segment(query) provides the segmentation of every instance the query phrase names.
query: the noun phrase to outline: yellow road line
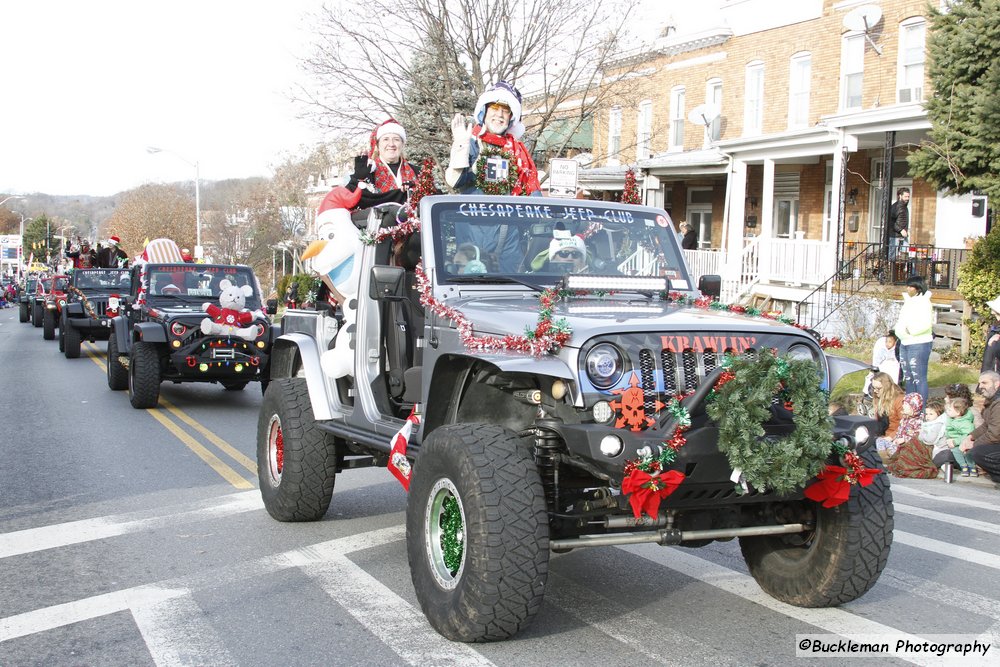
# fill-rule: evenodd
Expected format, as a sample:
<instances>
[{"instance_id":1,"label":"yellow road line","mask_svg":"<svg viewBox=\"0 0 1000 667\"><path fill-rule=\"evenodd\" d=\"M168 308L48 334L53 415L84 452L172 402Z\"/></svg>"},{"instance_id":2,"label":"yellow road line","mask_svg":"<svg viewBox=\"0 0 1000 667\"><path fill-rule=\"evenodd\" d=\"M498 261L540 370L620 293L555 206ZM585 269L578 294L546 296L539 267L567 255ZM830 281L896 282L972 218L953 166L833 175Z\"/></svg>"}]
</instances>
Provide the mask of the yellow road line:
<instances>
[{"instance_id":1,"label":"yellow road line","mask_svg":"<svg viewBox=\"0 0 1000 667\"><path fill-rule=\"evenodd\" d=\"M159 402L167 408L174 415L183 422L196 430L209 441L231 457L250 472L257 475L257 467L255 461L251 459L175 406L161 396Z\"/></svg>"},{"instance_id":2,"label":"yellow road line","mask_svg":"<svg viewBox=\"0 0 1000 667\"><path fill-rule=\"evenodd\" d=\"M254 485L239 475L236 471L199 443L163 414L156 410L147 410L145 411L158 421L193 452L221 476L238 489L254 489Z\"/></svg>"},{"instance_id":3,"label":"yellow road line","mask_svg":"<svg viewBox=\"0 0 1000 667\"><path fill-rule=\"evenodd\" d=\"M166 417L154 410L147 410L147 412L164 426L194 453L223 477L237 488L242 489L256 488L231 467L191 437ZM236 449L161 397L159 401L173 414L183 422L194 428L206 438L254 474L257 474L256 464ZM88 357L106 372L107 364L92 353L97 351L96 346L88 343L86 347Z\"/></svg>"}]
</instances>

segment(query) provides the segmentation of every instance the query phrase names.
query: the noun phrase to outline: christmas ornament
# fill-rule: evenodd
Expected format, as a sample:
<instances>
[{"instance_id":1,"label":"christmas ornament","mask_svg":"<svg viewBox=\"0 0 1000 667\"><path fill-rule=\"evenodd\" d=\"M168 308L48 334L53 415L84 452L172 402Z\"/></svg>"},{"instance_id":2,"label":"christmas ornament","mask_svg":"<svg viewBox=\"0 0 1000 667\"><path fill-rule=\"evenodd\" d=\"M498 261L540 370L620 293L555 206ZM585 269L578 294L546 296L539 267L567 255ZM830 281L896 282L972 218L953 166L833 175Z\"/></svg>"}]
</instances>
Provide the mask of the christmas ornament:
<instances>
[{"instance_id":1,"label":"christmas ornament","mask_svg":"<svg viewBox=\"0 0 1000 667\"><path fill-rule=\"evenodd\" d=\"M627 428L633 432L638 432L655 425L655 418L645 415L645 392L640 386L637 374L633 372L630 379L628 388L612 390L610 393L620 395L620 400L612 400L609 405L615 410L621 412L615 423L616 428ZM656 412L665 407L664 403L658 400L654 400Z\"/></svg>"},{"instance_id":2,"label":"christmas ornament","mask_svg":"<svg viewBox=\"0 0 1000 667\"><path fill-rule=\"evenodd\" d=\"M726 356L722 366L732 375L722 384L717 383L706 406L707 415L719 426L719 448L727 457L731 467L741 471L745 480L759 490L772 489L780 494L792 492L818 473L823 467L831 449L832 439L832 423L828 413L826 395L821 389L817 367L812 361L780 359L773 351L762 351L754 358ZM764 424L771 420L776 396L779 404L789 401L796 407L792 416L795 427L793 432L783 437L765 436Z\"/></svg>"}]
</instances>

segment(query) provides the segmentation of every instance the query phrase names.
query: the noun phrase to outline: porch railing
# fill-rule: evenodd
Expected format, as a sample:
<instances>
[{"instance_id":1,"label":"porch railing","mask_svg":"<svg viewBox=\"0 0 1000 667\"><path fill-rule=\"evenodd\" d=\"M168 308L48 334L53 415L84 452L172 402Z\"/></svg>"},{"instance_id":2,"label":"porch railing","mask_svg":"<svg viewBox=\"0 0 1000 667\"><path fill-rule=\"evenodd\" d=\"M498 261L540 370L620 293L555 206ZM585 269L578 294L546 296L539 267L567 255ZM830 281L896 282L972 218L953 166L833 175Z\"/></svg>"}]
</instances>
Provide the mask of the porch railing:
<instances>
[{"instance_id":1,"label":"porch railing","mask_svg":"<svg viewBox=\"0 0 1000 667\"><path fill-rule=\"evenodd\" d=\"M905 246L891 255L881 243L866 243L846 242L840 244L838 256L843 258L833 274L796 305L796 316L799 323L811 328L816 328L831 317L849 297L860 292L869 284L902 285L912 276L920 276L925 280L929 289L956 290L958 285L958 267L968 255L969 250L942 248L925 245L915 245Z\"/></svg>"},{"instance_id":2,"label":"porch railing","mask_svg":"<svg viewBox=\"0 0 1000 667\"><path fill-rule=\"evenodd\" d=\"M723 281L721 298L724 303L735 303L745 296L751 293L752 289L760 280L760 238L754 238L746 241L742 252L737 256L728 258L725 269L722 274Z\"/></svg>"}]
</instances>

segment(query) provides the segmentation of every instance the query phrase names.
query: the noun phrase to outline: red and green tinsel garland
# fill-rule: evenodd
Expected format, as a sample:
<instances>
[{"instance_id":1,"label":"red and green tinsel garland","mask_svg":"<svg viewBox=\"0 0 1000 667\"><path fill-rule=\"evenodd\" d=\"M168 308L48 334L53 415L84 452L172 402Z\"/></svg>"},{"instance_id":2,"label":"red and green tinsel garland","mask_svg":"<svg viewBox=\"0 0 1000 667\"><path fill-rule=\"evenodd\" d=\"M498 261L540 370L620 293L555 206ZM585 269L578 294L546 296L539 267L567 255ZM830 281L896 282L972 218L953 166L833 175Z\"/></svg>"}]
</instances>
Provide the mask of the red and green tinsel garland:
<instances>
[{"instance_id":1,"label":"red and green tinsel garland","mask_svg":"<svg viewBox=\"0 0 1000 667\"><path fill-rule=\"evenodd\" d=\"M624 189L622 194L621 203L628 204L641 204L641 199L637 185L635 172L632 168L628 168L625 175Z\"/></svg>"},{"instance_id":2,"label":"red and green tinsel garland","mask_svg":"<svg viewBox=\"0 0 1000 667\"><path fill-rule=\"evenodd\" d=\"M452 322L456 327L463 345L470 350L489 352L524 352L536 357L546 354L555 354L569 341L572 331L565 319L553 319L553 308L557 301L568 296L570 292L556 288L545 289L539 296L539 309L538 322L534 329L527 329L524 335L486 336L475 336L472 324L459 310L443 304L433 296L430 281L424 272L421 262L415 269L416 280L421 303L437 315Z\"/></svg>"},{"instance_id":3,"label":"red and green tinsel garland","mask_svg":"<svg viewBox=\"0 0 1000 667\"><path fill-rule=\"evenodd\" d=\"M475 166L476 180L476 187L487 195L511 195L518 182L519 172L515 156L509 151L493 148L485 144L478 158ZM487 181L484 173L487 160L496 155L508 161L508 173L506 179L498 181Z\"/></svg>"},{"instance_id":4,"label":"red and green tinsel garland","mask_svg":"<svg viewBox=\"0 0 1000 667\"><path fill-rule=\"evenodd\" d=\"M69 285L66 292L76 295L80 300L84 309L89 317L92 319L99 319L98 315L84 293L73 285Z\"/></svg>"},{"instance_id":5,"label":"red and green tinsel garland","mask_svg":"<svg viewBox=\"0 0 1000 667\"><path fill-rule=\"evenodd\" d=\"M360 234L361 241L366 245L376 245L387 240L402 241L421 229L418 216L419 203L422 198L435 192L434 173L435 161L431 158L427 158L423 161L415 186L409 191L407 204L400 209L400 213L406 213L408 219L400 220L397 213L397 225L388 228L377 230L374 234L370 234L366 231Z\"/></svg>"},{"instance_id":6,"label":"red and green tinsel garland","mask_svg":"<svg viewBox=\"0 0 1000 667\"><path fill-rule=\"evenodd\" d=\"M692 306L701 309L738 314L746 317L764 319L779 322L803 330L809 330L806 326L799 323L793 318L774 311L765 311L749 306L738 304L726 304L705 296L693 297L681 292L673 291L659 295L663 300L681 305ZM843 347L840 339L835 337L820 337L819 342L822 349L837 348Z\"/></svg>"}]
</instances>

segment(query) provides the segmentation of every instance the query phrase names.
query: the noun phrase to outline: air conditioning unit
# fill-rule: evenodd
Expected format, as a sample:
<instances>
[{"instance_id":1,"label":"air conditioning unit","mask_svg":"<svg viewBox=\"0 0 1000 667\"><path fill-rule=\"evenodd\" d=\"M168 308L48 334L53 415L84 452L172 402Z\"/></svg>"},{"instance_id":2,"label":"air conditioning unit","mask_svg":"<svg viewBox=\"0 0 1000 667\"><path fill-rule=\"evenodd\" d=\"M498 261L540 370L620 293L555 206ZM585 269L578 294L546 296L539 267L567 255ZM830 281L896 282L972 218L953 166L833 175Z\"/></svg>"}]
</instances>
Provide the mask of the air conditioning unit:
<instances>
[{"instance_id":1,"label":"air conditioning unit","mask_svg":"<svg viewBox=\"0 0 1000 667\"><path fill-rule=\"evenodd\" d=\"M899 89L898 94L899 102L902 103L921 101L923 97L922 92L922 87L916 87L912 88L907 88Z\"/></svg>"}]
</instances>

